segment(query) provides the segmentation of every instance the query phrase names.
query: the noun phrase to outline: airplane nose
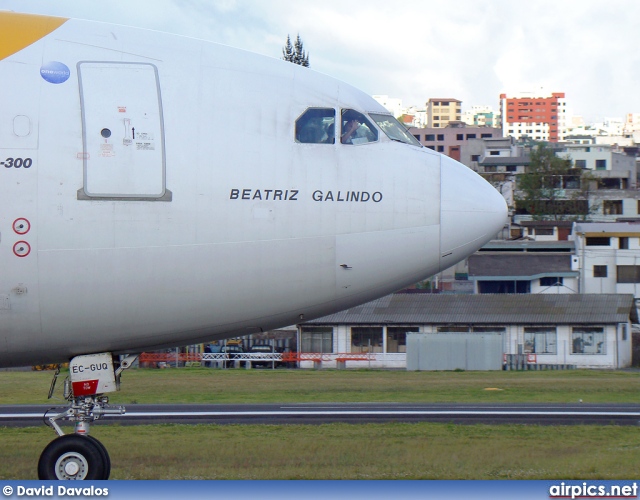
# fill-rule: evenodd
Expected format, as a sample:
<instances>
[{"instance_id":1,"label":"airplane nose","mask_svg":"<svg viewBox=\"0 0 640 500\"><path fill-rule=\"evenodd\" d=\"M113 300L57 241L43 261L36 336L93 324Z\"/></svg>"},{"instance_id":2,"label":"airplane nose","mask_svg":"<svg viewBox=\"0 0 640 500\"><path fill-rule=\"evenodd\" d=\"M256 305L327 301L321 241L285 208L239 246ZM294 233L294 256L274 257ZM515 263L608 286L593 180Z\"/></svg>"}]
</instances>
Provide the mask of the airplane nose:
<instances>
[{"instance_id":1,"label":"airplane nose","mask_svg":"<svg viewBox=\"0 0 640 500\"><path fill-rule=\"evenodd\" d=\"M507 220L508 213L506 201L497 190L480 176L467 167L443 155L441 165L441 268L446 268L474 252L497 235L503 228Z\"/></svg>"}]
</instances>

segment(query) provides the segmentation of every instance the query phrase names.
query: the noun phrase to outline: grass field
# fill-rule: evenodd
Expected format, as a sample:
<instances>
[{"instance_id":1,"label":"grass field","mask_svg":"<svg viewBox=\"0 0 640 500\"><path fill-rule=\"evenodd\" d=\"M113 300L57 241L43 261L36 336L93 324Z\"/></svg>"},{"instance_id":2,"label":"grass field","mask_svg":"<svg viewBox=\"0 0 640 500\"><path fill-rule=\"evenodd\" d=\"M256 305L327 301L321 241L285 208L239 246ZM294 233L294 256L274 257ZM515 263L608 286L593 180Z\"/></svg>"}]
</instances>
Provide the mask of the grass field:
<instances>
[{"instance_id":1,"label":"grass field","mask_svg":"<svg viewBox=\"0 0 640 500\"><path fill-rule=\"evenodd\" d=\"M129 370L123 373L121 391L110 395L111 401L118 404L147 403L258 403L281 402L540 402L572 403L580 401L594 403L640 403L640 371L595 371L581 370L526 372L418 372L371 370L297 370L239 369L223 370L198 368L159 370L147 369ZM0 372L0 404L46 404L52 372ZM61 379L56 394L61 395Z\"/></svg>"},{"instance_id":2,"label":"grass field","mask_svg":"<svg viewBox=\"0 0 640 500\"><path fill-rule=\"evenodd\" d=\"M640 427L580 426L409 424L382 424L274 425L214 425L94 426L92 434L104 443L112 456L112 479L572 479L615 479L636 477L640 466ZM342 371L173 369L169 370L130 370L123 375L123 390L112 397L113 403L218 403L387 401L408 402L559 402L640 403L640 372L567 371L563 372L466 372ZM53 431L43 428L0 428L0 479L34 479L38 456L45 445L55 437ZM0 404L45 403L51 372L0 372Z\"/></svg>"}]
</instances>

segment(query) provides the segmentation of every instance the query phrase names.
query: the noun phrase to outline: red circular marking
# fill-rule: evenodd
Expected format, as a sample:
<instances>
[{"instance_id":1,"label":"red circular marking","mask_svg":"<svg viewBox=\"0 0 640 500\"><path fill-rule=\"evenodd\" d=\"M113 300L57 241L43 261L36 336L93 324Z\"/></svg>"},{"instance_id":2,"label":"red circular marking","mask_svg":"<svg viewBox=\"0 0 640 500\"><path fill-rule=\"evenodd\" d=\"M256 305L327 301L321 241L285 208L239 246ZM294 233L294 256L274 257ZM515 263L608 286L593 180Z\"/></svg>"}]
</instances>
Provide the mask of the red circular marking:
<instances>
[{"instance_id":1,"label":"red circular marking","mask_svg":"<svg viewBox=\"0 0 640 500\"><path fill-rule=\"evenodd\" d=\"M18 234L25 234L29 232L30 228L30 223L27 219L23 218L17 218L13 223L13 227L14 231ZM24 223L22 228L18 227L20 222Z\"/></svg>"},{"instance_id":2,"label":"red circular marking","mask_svg":"<svg viewBox=\"0 0 640 500\"><path fill-rule=\"evenodd\" d=\"M13 249L14 254L18 257L23 258L29 255L31 248L29 244L25 241L19 241L14 244Z\"/></svg>"}]
</instances>

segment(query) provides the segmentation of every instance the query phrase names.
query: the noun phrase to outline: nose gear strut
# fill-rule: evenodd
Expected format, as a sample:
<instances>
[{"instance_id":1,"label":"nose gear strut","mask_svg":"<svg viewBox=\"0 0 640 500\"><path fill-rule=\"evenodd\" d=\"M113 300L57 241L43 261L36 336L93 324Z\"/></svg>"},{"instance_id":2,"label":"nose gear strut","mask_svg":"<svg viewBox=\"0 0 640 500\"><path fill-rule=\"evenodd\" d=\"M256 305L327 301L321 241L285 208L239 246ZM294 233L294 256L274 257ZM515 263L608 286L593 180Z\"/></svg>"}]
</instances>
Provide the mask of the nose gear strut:
<instances>
[{"instance_id":1,"label":"nose gear strut","mask_svg":"<svg viewBox=\"0 0 640 500\"><path fill-rule=\"evenodd\" d=\"M107 415L123 415L126 409L121 406L108 406L108 397L103 393L117 391L120 385L120 376L123 370L131 366L139 355L129 355L118 362L119 366L115 371L112 353L101 353L92 355L76 356L70 362L70 375L64 382L64 396L69 402L69 409L53 415L45 414L45 423L53 428L59 437L53 440L44 450L40 457L38 468L38 477L42 480L60 479L73 480L87 479L92 480L105 480L109 478L111 465L107 450L98 440L89 435L90 423L100 419ZM74 423L74 434L65 435L58 422L67 421ZM58 367L54 376L49 393L49 399L52 395L60 372Z\"/></svg>"}]
</instances>

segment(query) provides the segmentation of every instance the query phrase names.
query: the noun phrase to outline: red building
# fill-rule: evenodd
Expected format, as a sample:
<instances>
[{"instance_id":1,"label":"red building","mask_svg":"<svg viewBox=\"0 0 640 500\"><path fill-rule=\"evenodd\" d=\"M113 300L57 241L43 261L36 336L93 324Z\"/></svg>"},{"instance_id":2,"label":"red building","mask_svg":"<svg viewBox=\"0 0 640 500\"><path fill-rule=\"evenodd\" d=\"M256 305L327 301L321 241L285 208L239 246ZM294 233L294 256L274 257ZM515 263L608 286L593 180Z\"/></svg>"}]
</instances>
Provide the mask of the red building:
<instances>
[{"instance_id":1,"label":"red building","mask_svg":"<svg viewBox=\"0 0 640 500\"><path fill-rule=\"evenodd\" d=\"M510 136L518 139L525 136L537 141L559 142L564 140L566 105L564 93L552 93L546 96L540 96L533 93L524 93L514 97L509 97L505 94L500 94L500 108L502 119L503 136Z\"/></svg>"}]
</instances>

